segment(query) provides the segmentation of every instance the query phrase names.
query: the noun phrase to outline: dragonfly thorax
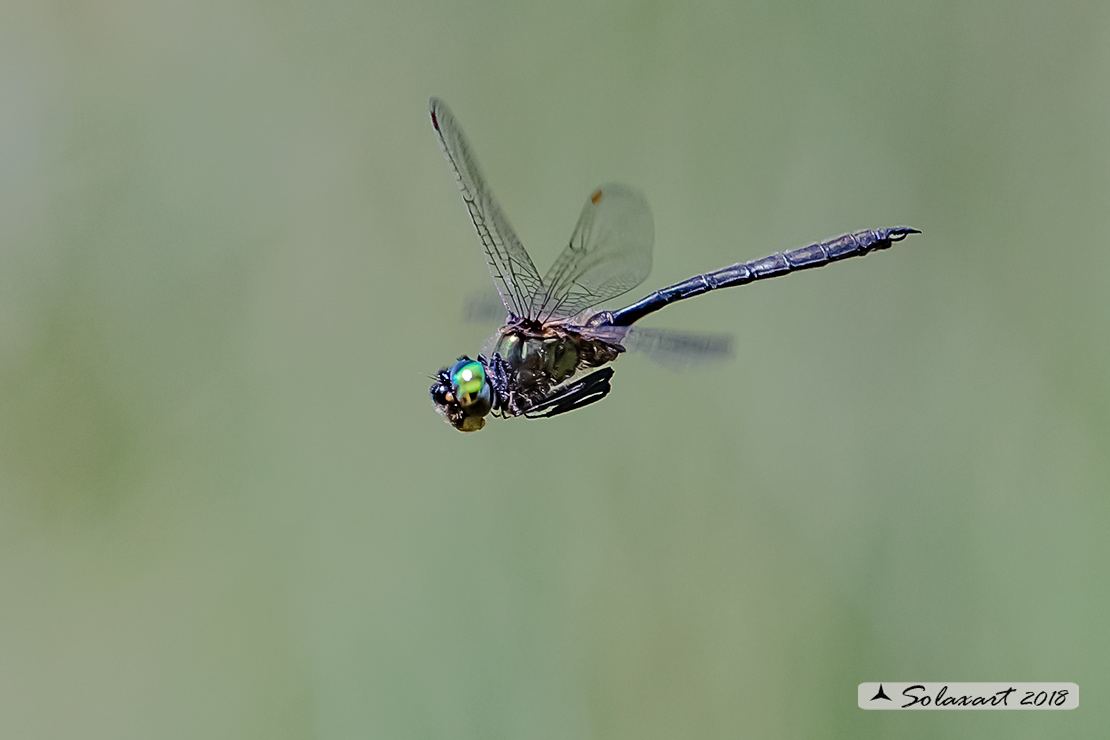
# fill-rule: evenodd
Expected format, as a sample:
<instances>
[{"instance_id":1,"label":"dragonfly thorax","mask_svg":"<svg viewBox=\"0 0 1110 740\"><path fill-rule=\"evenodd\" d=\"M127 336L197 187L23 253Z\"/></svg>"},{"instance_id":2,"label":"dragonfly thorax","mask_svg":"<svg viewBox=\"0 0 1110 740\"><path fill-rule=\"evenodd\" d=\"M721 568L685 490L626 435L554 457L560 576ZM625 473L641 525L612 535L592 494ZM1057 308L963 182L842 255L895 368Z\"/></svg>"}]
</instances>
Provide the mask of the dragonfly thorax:
<instances>
[{"instance_id":1,"label":"dragonfly thorax","mask_svg":"<svg viewBox=\"0 0 1110 740\"><path fill-rule=\"evenodd\" d=\"M527 385L539 377L545 376L555 383L562 382L574 373L578 364L579 354L576 341L570 335L551 333L536 333L525 330L511 330L501 334L493 351L504 360L512 371L518 384Z\"/></svg>"},{"instance_id":2,"label":"dragonfly thorax","mask_svg":"<svg viewBox=\"0 0 1110 740\"><path fill-rule=\"evenodd\" d=\"M501 329L494 342L492 361L500 372L494 372L500 382L499 406L496 411L508 416L526 414L547 399L555 389L570 381L585 370L599 367L615 360L624 348L600 339L586 336L566 326L555 324L534 327L519 321Z\"/></svg>"}]
</instances>

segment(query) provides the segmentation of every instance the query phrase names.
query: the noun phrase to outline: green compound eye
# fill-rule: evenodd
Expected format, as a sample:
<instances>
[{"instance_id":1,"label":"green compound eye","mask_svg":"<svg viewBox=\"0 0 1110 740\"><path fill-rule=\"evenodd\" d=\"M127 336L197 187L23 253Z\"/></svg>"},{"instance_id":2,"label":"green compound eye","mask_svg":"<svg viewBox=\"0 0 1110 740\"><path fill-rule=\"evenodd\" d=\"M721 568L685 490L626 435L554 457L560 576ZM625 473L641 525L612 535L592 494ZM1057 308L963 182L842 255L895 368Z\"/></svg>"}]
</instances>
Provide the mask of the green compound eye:
<instances>
[{"instance_id":1,"label":"green compound eye","mask_svg":"<svg viewBox=\"0 0 1110 740\"><path fill-rule=\"evenodd\" d=\"M452 384L455 390L455 394L461 406L467 407L472 404L481 396L486 383L484 368L479 362L472 361L457 369L452 376Z\"/></svg>"}]
</instances>

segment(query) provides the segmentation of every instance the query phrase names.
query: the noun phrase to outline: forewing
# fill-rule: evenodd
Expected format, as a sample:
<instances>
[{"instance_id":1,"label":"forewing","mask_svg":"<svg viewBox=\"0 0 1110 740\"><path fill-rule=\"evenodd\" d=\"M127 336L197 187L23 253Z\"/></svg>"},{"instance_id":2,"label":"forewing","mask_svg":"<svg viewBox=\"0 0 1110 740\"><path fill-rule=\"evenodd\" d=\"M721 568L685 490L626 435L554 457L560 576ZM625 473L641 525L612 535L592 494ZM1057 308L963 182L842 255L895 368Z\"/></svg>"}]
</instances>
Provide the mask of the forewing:
<instances>
[{"instance_id":1,"label":"forewing","mask_svg":"<svg viewBox=\"0 0 1110 740\"><path fill-rule=\"evenodd\" d=\"M487 186L462 130L445 103L433 97L430 101L431 118L444 152L454 171L459 189L483 245L488 266L506 309L515 316L527 316L535 296L543 293L543 283L532 261Z\"/></svg>"},{"instance_id":2,"label":"forewing","mask_svg":"<svg viewBox=\"0 0 1110 740\"><path fill-rule=\"evenodd\" d=\"M543 280L545 289L538 294L531 307L530 316L544 321L554 318L574 316L586 309L627 292L642 282L651 271L654 234L653 219L647 201L638 191L622 184L607 184L594 191L587 200L568 245L558 257Z\"/></svg>"}]
</instances>

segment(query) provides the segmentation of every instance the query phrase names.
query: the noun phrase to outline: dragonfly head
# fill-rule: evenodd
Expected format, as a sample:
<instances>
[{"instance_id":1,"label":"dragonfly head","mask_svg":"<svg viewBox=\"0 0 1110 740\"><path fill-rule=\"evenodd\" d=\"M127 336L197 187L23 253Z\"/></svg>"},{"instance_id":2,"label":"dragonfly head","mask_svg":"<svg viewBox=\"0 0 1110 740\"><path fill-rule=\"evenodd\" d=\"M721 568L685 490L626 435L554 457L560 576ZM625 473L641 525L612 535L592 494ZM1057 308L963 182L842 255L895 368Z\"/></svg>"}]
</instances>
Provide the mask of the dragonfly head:
<instances>
[{"instance_id":1,"label":"dragonfly head","mask_svg":"<svg viewBox=\"0 0 1110 740\"><path fill-rule=\"evenodd\" d=\"M485 421L484 417L493 409L493 392L485 364L479 360L473 360L463 355L452 367L442 369L438 372L430 389L431 396L438 412L444 416L445 420L457 429L464 432L478 431L483 428Z\"/></svg>"}]
</instances>

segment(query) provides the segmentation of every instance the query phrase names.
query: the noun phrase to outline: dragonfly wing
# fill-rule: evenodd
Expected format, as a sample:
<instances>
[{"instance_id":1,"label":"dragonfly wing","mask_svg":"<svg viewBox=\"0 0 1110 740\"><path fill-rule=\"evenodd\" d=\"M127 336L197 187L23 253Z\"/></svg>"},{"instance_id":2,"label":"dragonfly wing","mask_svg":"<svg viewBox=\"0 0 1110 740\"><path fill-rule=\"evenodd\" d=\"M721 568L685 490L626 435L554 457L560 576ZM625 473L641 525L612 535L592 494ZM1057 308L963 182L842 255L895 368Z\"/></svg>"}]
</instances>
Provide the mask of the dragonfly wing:
<instances>
[{"instance_id":1,"label":"dragonfly wing","mask_svg":"<svg viewBox=\"0 0 1110 740\"><path fill-rule=\"evenodd\" d=\"M500 299L486 290L471 295L467 298L462 310L463 320L468 323L478 323L500 325L506 323L506 307Z\"/></svg>"},{"instance_id":2,"label":"dragonfly wing","mask_svg":"<svg viewBox=\"0 0 1110 740\"><path fill-rule=\"evenodd\" d=\"M733 355L733 336L726 334L710 334L663 329L635 327L631 329L622 345L629 351L642 354L660 365L673 370L684 370L700 364L716 362L730 359Z\"/></svg>"},{"instance_id":3,"label":"dragonfly wing","mask_svg":"<svg viewBox=\"0 0 1110 740\"><path fill-rule=\"evenodd\" d=\"M645 198L637 191L622 184L607 184L595 190L587 200L569 242L543 279L544 289L535 297L529 315L542 321L554 318L574 316L586 309L627 292L642 282L651 271L654 230L652 214Z\"/></svg>"},{"instance_id":4,"label":"dragonfly wing","mask_svg":"<svg viewBox=\"0 0 1110 740\"><path fill-rule=\"evenodd\" d=\"M543 293L543 283L531 259L492 194L484 179L461 128L444 102L433 97L430 101L431 118L442 148L455 173L460 192L484 247L487 264L506 309L516 316L527 316L535 295Z\"/></svg>"},{"instance_id":5,"label":"dragonfly wing","mask_svg":"<svg viewBox=\"0 0 1110 740\"><path fill-rule=\"evenodd\" d=\"M587 336L601 339L611 344L617 344L629 352L643 355L660 365L672 370L684 370L698 365L726 360L733 356L734 338L728 334L714 334L655 328L604 325L582 327L581 331Z\"/></svg>"}]
</instances>

